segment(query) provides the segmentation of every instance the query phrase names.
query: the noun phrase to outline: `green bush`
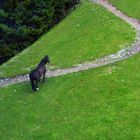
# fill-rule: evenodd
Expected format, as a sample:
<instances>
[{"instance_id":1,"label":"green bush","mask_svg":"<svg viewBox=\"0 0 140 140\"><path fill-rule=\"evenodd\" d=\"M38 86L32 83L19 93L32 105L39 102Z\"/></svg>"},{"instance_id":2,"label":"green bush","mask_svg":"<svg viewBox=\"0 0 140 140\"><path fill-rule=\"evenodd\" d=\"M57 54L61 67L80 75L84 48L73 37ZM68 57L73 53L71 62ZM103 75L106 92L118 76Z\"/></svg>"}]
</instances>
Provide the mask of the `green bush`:
<instances>
[{"instance_id":1,"label":"green bush","mask_svg":"<svg viewBox=\"0 0 140 140\"><path fill-rule=\"evenodd\" d=\"M58 23L61 19L65 17L70 8L79 2L76 0L3 0L1 1L0 2L0 39L1 37L0 44L0 64L1 64L6 61L10 58L24 49L32 43L44 32L51 28L54 24Z\"/></svg>"}]
</instances>

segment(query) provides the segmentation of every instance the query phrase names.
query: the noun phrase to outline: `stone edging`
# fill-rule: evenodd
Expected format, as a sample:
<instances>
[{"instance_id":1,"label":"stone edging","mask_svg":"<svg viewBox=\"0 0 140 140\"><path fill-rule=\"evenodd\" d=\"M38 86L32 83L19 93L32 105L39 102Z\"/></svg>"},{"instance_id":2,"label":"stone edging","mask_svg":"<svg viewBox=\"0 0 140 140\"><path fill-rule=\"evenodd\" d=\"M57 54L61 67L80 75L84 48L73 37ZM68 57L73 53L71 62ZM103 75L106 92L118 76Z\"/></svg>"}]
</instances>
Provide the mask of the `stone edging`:
<instances>
[{"instance_id":1,"label":"stone edging","mask_svg":"<svg viewBox=\"0 0 140 140\"><path fill-rule=\"evenodd\" d=\"M118 17L119 17L124 20L128 23L134 27L137 33L136 41L130 46L127 48L121 50L114 54L109 55L102 58L100 58L96 60L88 62L83 63L71 68L65 69L60 69L52 71L48 71L46 74L46 77L51 77L63 75L71 73L76 72L87 70L93 68L95 68L107 65L107 64L111 64L116 62L119 61L123 60L140 52L140 21L137 20L133 18L131 18L126 15L120 11L118 10L111 4L106 0L92 0L93 2L101 5L113 13ZM0 79L0 87L8 86L8 85L22 82L29 81L29 79L28 75L22 75L14 78L10 78Z\"/></svg>"}]
</instances>

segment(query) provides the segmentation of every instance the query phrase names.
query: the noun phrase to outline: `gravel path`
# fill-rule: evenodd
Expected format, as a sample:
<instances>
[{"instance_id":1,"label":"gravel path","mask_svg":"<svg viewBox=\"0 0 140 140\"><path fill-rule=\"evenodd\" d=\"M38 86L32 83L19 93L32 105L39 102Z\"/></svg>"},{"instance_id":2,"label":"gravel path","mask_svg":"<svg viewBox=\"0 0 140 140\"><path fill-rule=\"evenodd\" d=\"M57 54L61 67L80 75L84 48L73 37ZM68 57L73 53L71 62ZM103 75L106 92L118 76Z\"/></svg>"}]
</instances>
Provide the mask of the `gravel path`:
<instances>
[{"instance_id":1,"label":"gravel path","mask_svg":"<svg viewBox=\"0 0 140 140\"><path fill-rule=\"evenodd\" d=\"M128 23L132 25L134 28L135 26L135 29L140 31L140 21L136 19L129 17L120 11L115 8L117 7L114 7L110 2L109 4L108 0L90 0L93 1L93 2L101 5L113 13L117 16L124 20Z\"/></svg>"},{"instance_id":2,"label":"gravel path","mask_svg":"<svg viewBox=\"0 0 140 140\"><path fill-rule=\"evenodd\" d=\"M97 3L103 6L113 13L117 16L121 18L126 21L126 22L130 24L135 28L137 32L137 36L136 40L132 45L127 48L121 50L114 54L109 55L102 58L100 58L96 60L88 62L83 63L71 68L65 69L60 69L52 71L48 71L46 74L46 77L51 77L63 75L75 72L77 72L90 69L100 67L109 64L119 61L123 60L140 52L140 21L137 20L133 18L131 18L124 14L120 11L118 10L114 7L106 0L91 0L95 3ZM28 75L22 75L14 78L10 78L0 79L0 87L8 86L8 85L22 82L27 81L29 81L29 79Z\"/></svg>"}]
</instances>

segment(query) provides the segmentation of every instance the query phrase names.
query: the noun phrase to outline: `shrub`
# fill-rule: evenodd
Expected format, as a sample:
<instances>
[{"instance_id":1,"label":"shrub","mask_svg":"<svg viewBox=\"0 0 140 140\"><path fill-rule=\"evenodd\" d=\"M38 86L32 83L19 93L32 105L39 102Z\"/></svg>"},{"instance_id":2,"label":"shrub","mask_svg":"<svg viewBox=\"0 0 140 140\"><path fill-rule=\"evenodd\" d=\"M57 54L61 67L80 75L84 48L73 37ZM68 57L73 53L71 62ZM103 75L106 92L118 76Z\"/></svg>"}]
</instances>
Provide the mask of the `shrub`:
<instances>
[{"instance_id":1,"label":"shrub","mask_svg":"<svg viewBox=\"0 0 140 140\"><path fill-rule=\"evenodd\" d=\"M0 64L1 64L6 61L10 58L24 49L36 40L38 39L38 37L49 29L55 24L59 22L61 19L65 17L69 10L71 8L79 2L76 0L0 0L0 52Z\"/></svg>"}]
</instances>

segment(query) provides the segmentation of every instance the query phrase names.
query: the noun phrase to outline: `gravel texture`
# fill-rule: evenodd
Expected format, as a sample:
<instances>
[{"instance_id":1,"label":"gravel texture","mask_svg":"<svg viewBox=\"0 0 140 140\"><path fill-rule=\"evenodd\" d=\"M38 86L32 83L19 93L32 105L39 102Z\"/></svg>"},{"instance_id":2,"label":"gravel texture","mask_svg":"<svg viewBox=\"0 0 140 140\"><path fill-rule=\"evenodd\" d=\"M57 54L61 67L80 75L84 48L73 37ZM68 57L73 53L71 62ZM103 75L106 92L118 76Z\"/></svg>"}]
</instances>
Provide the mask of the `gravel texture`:
<instances>
[{"instance_id":1,"label":"gravel texture","mask_svg":"<svg viewBox=\"0 0 140 140\"><path fill-rule=\"evenodd\" d=\"M140 21L139 21L136 19L129 17L120 11L118 10L111 4L106 0L92 0L93 2L101 5L106 8L117 16L121 18L134 27L137 33L137 36L135 42L128 47L117 52L117 53L106 56L102 58L100 58L96 60L77 65L74 67L66 69L60 69L52 71L48 71L47 70L46 77L51 77L63 75L71 73L76 72L87 70L93 68L95 68L103 66L123 60L140 52ZM29 81L29 79L28 75L22 75L12 78L10 78L0 79L0 87L8 86L9 85L26 81Z\"/></svg>"}]
</instances>

